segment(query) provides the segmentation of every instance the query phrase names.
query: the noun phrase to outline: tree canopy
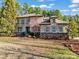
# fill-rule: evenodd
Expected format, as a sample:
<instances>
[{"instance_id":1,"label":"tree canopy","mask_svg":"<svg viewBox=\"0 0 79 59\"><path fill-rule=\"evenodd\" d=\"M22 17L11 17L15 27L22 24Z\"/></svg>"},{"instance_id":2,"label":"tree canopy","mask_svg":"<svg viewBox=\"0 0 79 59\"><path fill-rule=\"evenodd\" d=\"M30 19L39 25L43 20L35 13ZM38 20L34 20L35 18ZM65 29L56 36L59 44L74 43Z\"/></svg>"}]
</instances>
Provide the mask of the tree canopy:
<instances>
[{"instance_id":1,"label":"tree canopy","mask_svg":"<svg viewBox=\"0 0 79 59\"><path fill-rule=\"evenodd\" d=\"M73 37L77 37L78 35L78 26L76 22L73 17L70 17L69 22L69 34L73 39Z\"/></svg>"},{"instance_id":2,"label":"tree canopy","mask_svg":"<svg viewBox=\"0 0 79 59\"><path fill-rule=\"evenodd\" d=\"M59 20L60 19L61 21L61 19L65 21L68 21L69 23L69 27L70 31L69 32L70 36L72 36L72 37L76 35L77 31L78 33L77 27L79 24L79 15L69 16L71 15L66 16L68 15L61 15L63 14L59 11L61 10L51 10L41 9L39 6L33 7L27 3L26 2L22 5L21 5L17 2L15 1L17 0L4 0L4 1L1 8L0 9L0 32L3 32L7 34L7 35L11 35L9 34L13 33L14 29L15 31L16 20L16 16L21 15L32 14L30 13L40 14L44 16L44 17L57 16Z\"/></svg>"},{"instance_id":3,"label":"tree canopy","mask_svg":"<svg viewBox=\"0 0 79 59\"><path fill-rule=\"evenodd\" d=\"M4 0L4 3L3 8L1 12L0 25L0 32L5 32L7 36L8 35L12 35L10 34L15 30L15 26L16 16L16 6L15 2L17 1L13 0Z\"/></svg>"}]
</instances>

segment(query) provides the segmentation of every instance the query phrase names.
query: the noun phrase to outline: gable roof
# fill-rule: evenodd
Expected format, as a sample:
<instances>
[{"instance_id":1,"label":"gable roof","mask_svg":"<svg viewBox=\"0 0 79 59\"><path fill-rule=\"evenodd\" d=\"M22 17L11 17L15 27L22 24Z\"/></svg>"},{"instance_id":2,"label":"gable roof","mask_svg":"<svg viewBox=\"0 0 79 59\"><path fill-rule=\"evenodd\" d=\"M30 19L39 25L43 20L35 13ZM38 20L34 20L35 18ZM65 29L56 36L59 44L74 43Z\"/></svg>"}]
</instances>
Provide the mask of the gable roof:
<instances>
[{"instance_id":1,"label":"gable roof","mask_svg":"<svg viewBox=\"0 0 79 59\"><path fill-rule=\"evenodd\" d=\"M44 21L39 25L50 25L50 23L51 25L50 20L46 20Z\"/></svg>"},{"instance_id":2,"label":"gable roof","mask_svg":"<svg viewBox=\"0 0 79 59\"><path fill-rule=\"evenodd\" d=\"M51 24L50 21L50 17L45 17L44 20L40 25L47 25ZM55 23L60 24L68 24L68 22L61 20L57 19L57 17L56 16L52 16L52 18L56 18L55 21Z\"/></svg>"}]
</instances>

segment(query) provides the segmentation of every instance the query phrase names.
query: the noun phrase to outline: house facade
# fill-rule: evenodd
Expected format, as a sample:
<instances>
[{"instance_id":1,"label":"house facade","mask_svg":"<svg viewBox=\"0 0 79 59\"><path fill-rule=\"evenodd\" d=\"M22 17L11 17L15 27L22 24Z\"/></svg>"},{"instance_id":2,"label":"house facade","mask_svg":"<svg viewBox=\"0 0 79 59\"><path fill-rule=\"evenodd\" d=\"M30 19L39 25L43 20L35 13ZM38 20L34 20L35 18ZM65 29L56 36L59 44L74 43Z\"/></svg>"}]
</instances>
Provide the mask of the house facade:
<instances>
[{"instance_id":1,"label":"house facade","mask_svg":"<svg viewBox=\"0 0 79 59\"><path fill-rule=\"evenodd\" d=\"M59 20L58 20L56 16L48 17L44 17L41 15L31 14L27 14L29 15L19 16L17 17L16 24L16 28L15 32L19 35L19 34L22 35L23 33L27 35L29 32L33 33L37 35L39 35L40 38L53 38L57 36L60 37L66 34L67 33L66 28L68 24L69 23Z\"/></svg>"},{"instance_id":2,"label":"house facade","mask_svg":"<svg viewBox=\"0 0 79 59\"><path fill-rule=\"evenodd\" d=\"M57 38L58 40L59 36L61 38L62 36L62 39L67 37L67 30L66 30L68 23L64 21L60 20L58 20L56 16L51 16L53 17L46 18L45 21L40 24L40 37L43 38Z\"/></svg>"},{"instance_id":3,"label":"house facade","mask_svg":"<svg viewBox=\"0 0 79 59\"><path fill-rule=\"evenodd\" d=\"M39 31L39 27L38 27L41 22L43 21L43 17L41 15L31 14L27 14L29 15L19 16L17 17L16 22L16 28L15 32L18 34L22 34L23 33L28 34L30 32L34 32L32 33L37 32Z\"/></svg>"}]
</instances>

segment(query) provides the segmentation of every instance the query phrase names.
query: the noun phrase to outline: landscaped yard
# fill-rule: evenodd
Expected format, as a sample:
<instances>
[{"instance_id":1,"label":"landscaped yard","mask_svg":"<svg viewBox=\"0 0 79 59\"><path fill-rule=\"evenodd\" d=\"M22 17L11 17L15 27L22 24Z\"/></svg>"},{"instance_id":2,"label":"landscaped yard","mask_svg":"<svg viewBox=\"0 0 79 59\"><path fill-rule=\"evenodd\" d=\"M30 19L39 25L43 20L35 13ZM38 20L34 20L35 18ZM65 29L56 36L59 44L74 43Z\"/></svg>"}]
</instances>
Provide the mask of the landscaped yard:
<instances>
[{"instance_id":1,"label":"landscaped yard","mask_svg":"<svg viewBox=\"0 0 79 59\"><path fill-rule=\"evenodd\" d=\"M79 56L71 51L66 47L61 43L66 42L63 40L49 40L35 39L29 38L15 37L11 38L13 37L1 37L0 40L0 59L2 58L3 59L79 59Z\"/></svg>"}]
</instances>

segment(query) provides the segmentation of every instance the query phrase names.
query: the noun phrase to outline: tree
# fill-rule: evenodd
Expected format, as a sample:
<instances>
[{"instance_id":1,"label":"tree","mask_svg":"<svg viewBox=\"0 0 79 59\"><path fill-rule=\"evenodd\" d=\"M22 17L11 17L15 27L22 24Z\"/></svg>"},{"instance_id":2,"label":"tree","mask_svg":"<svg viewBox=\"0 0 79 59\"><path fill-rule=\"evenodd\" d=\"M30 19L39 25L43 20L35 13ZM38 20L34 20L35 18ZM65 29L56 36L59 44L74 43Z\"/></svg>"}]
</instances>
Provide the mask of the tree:
<instances>
[{"instance_id":1,"label":"tree","mask_svg":"<svg viewBox=\"0 0 79 59\"><path fill-rule=\"evenodd\" d=\"M17 15L23 15L24 14L23 9L23 8L17 1L16 3L16 7Z\"/></svg>"},{"instance_id":2,"label":"tree","mask_svg":"<svg viewBox=\"0 0 79 59\"><path fill-rule=\"evenodd\" d=\"M60 11L61 10L53 10L53 12L52 12L54 16L56 16L60 19L62 19L62 15Z\"/></svg>"},{"instance_id":3,"label":"tree","mask_svg":"<svg viewBox=\"0 0 79 59\"><path fill-rule=\"evenodd\" d=\"M62 15L62 20L65 21L69 22L69 20L70 16L64 15L63 17Z\"/></svg>"},{"instance_id":4,"label":"tree","mask_svg":"<svg viewBox=\"0 0 79 59\"><path fill-rule=\"evenodd\" d=\"M2 8L0 8L0 13L1 15Z\"/></svg>"},{"instance_id":5,"label":"tree","mask_svg":"<svg viewBox=\"0 0 79 59\"><path fill-rule=\"evenodd\" d=\"M48 10L43 10L42 13L43 16L45 17L49 16L49 14Z\"/></svg>"},{"instance_id":6,"label":"tree","mask_svg":"<svg viewBox=\"0 0 79 59\"><path fill-rule=\"evenodd\" d=\"M20 5L17 1L16 3L16 10L19 10L21 6Z\"/></svg>"},{"instance_id":7,"label":"tree","mask_svg":"<svg viewBox=\"0 0 79 59\"><path fill-rule=\"evenodd\" d=\"M79 15L75 15L74 18L77 23L79 23Z\"/></svg>"},{"instance_id":8,"label":"tree","mask_svg":"<svg viewBox=\"0 0 79 59\"><path fill-rule=\"evenodd\" d=\"M0 20L0 35L8 35L9 32L7 27L10 25L9 23L5 18L1 17ZM8 32L7 33L7 31L8 31Z\"/></svg>"},{"instance_id":9,"label":"tree","mask_svg":"<svg viewBox=\"0 0 79 59\"><path fill-rule=\"evenodd\" d=\"M38 14L42 14L42 11L40 7L34 7L34 13Z\"/></svg>"},{"instance_id":10,"label":"tree","mask_svg":"<svg viewBox=\"0 0 79 59\"><path fill-rule=\"evenodd\" d=\"M30 7L28 10L28 14L34 13L34 7Z\"/></svg>"},{"instance_id":11,"label":"tree","mask_svg":"<svg viewBox=\"0 0 79 59\"><path fill-rule=\"evenodd\" d=\"M71 38L78 36L77 24L72 16L71 18L70 16L69 25L69 34Z\"/></svg>"},{"instance_id":12,"label":"tree","mask_svg":"<svg viewBox=\"0 0 79 59\"><path fill-rule=\"evenodd\" d=\"M29 7L30 7L28 3L24 3L23 8L24 14L27 14L28 12Z\"/></svg>"},{"instance_id":13,"label":"tree","mask_svg":"<svg viewBox=\"0 0 79 59\"><path fill-rule=\"evenodd\" d=\"M53 14L53 10L49 10L48 13L49 16L55 16Z\"/></svg>"},{"instance_id":14,"label":"tree","mask_svg":"<svg viewBox=\"0 0 79 59\"><path fill-rule=\"evenodd\" d=\"M4 34L11 35L15 29L15 26L16 22L15 24L16 20L16 3L15 2L17 1L13 0L4 0L4 3L2 11L2 17L0 19L0 31L3 32L7 32Z\"/></svg>"},{"instance_id":15,"label":"tree","mask_svg":"<svg viewBox=\"0 0 79 59\"><path fill-rule=\"evenodd\" d=\"M60 19L62 19L62 15L60 11L61 10L43 10L42 15L45 16L56 16Z\"/></svg>"}]
</instances>

